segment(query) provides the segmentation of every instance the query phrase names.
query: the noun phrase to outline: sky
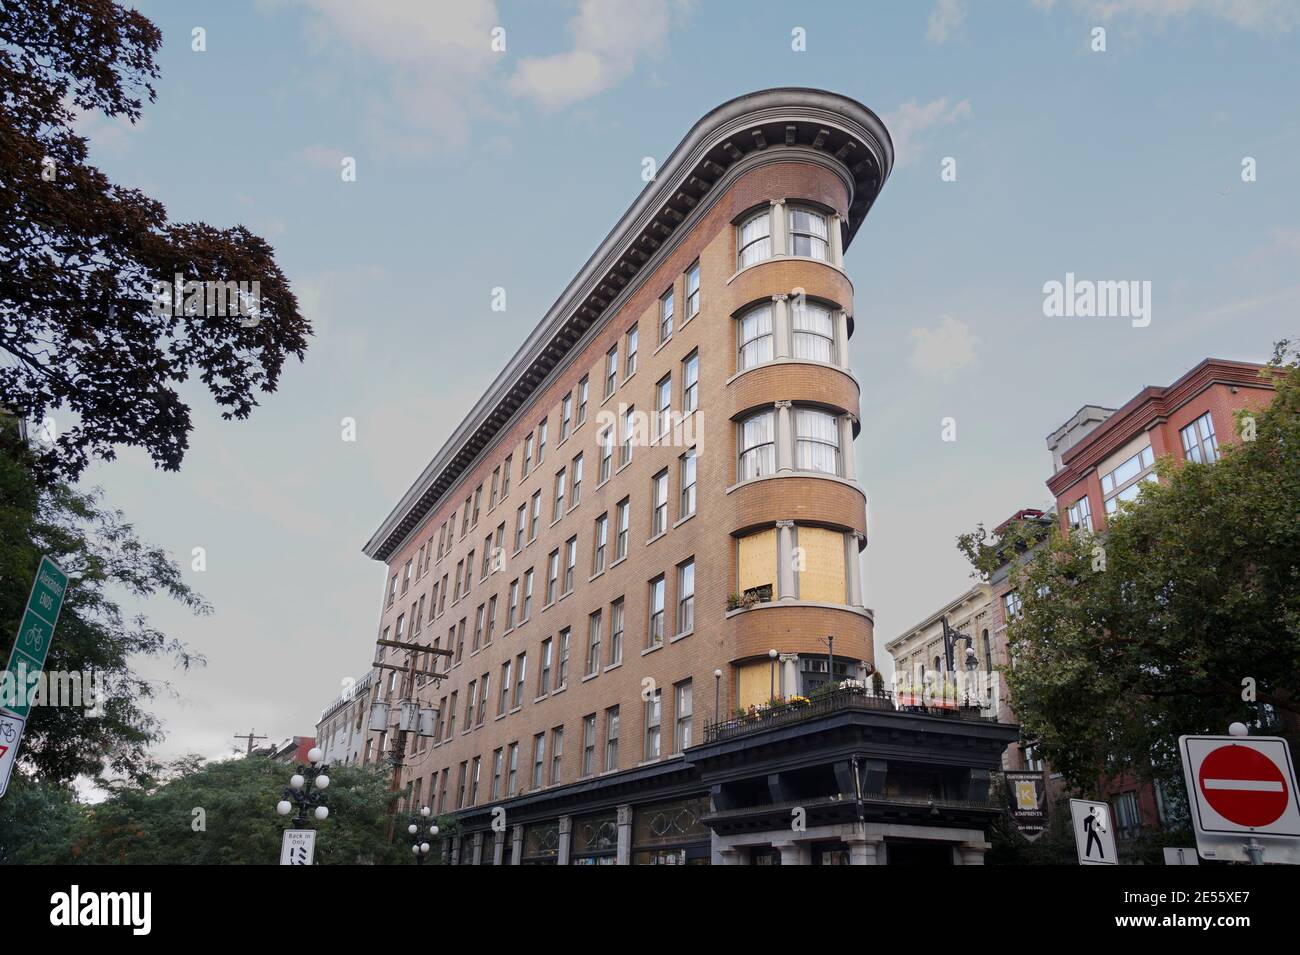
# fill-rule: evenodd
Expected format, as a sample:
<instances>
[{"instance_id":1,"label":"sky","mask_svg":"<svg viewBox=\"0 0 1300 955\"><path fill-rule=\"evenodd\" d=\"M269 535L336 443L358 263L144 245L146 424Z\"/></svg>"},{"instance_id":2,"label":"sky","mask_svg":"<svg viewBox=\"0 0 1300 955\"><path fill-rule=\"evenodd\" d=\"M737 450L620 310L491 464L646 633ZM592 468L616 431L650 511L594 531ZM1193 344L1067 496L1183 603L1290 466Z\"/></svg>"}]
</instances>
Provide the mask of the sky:
<instances>
[{"instance_id":1,"label":"sky","mask_svg":"<svg viewBox=\"0 0 1300 955\"><path fill-rule=\"evenodd\" d=\"M162 200L173 220L247 226L269 240L316 333L306 354L246 422L223 422L206 395L187 386L196 424L181 472L165 474L135 450L92 467L82 480L127 514L143 538L170 550L215 612L199 619L159 598L142 606L156 624L208 658L191 672L144 660L140 671L172 688L154 707L169 733L157 755L229 755L235 734L312 735L320 712L371 660L385 574L360 548L643 187L642 159L663 160L702 114L738 94L778 86L820 87L857 99L881 115L896 142L896 168L844 259L857 296L850 362L863 385L856 469L869 497L863 595L875 612L878 665L891 672L883 645L972 584L955 535L1049 501L1047 435L1087 402L1117 407L1146 385L1166 385L1206 357L1265 361L1275 340L1300 331L1300 110L1300 5L1266 0L1019 0L1004 2L531 2L356 0L150 1L138 5L163 31L158 96L137 126L84 116L92 159L113 178ZM1070 273L1082 278L1151 282L1151 320L1045 316L1043 286ZM507 289L507 311L491 311L492 288ZM356 181L342 181L342 158L355 159ZM356 441L342 440L342 419L356 419ZM206 570L190 569L194 547L205 549ZM956 440L943 441L944 418L955 418ZM491 49L494 29L504 28L505 51Z\"/></svg>"}]
</instances>

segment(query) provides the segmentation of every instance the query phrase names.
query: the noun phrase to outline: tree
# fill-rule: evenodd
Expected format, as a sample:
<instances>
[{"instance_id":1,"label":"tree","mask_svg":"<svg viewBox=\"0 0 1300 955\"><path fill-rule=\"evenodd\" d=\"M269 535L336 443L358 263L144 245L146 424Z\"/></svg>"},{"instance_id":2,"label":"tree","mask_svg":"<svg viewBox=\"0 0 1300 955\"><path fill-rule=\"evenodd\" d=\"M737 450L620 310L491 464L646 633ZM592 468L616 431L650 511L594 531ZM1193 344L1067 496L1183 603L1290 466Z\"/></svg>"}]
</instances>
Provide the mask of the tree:
<instances>
[{"instance_id":1,"label":"tree","mask_svg":"<svg viewBox=\"0 0 1300 955\"><path fill-rule=\"evenodd\" d=\"M156 864L277 864L286 820L274 811L294 767L257 756L207 763L195 756L178 762L165 776L122 788L108 800L88 810L85 825L69 853L71 858L90 863ZM328 819L314 823L317 833L315 864L390 864L411 862L409 848L402 840L390 844L387 839L389 797L386 775L369 768L337 765L329 768Z\"/></svg>"},{"instance_id":2,"label":"tree","mask_svg":"<svg viewBox=\"0 0 1300 955\"><path fill-rule=\"evenodd\" d=\"M46 672L96 676L105 692L101 707L37 705L31 708L20 755L22 764L50 783L67 782L82 774L96 778L106 773L142 780L155 769L148 748L163 737L161 726L143 707L158 694L159 687L139 677L131 667L134 656L169 656L184 670L204 659L151 626L142 614L127 620L110 593L125 593L140 599L163 593L200 615L211 609L184 581L179 568L164 551L142 542L121 513L104 508L97 492L81 493L60 482L41 487L33 477L29 453L12 428L0 429L0 605L0 646L7 658L42 554L49 556L70 574L71 580L46 662ZM83 693L92 681L82 679L83 705L93 702Z\"/></svg>"},{"instance_id":3,"label":"tree","mask_svg":"<svg viewBox=\"0 0 1300 955\"><path fill-rule=\"evenodd\" d=\"M70 786L44 781L30 780L22 772L14 772L4 797L0 802L0 865L31 864L55 864L76 861L71 851L85 823L85 807L78 803Z\"/></svg>"},{"instance_id":4,"label":"tree","mask_svg":"<svg viewBox=\"0 0 1300 955\"><path fill-rule=\"evenodd\" d=\"M1121 773L1164 782L1175 797L1183 792L1177 737L1190 733L1223 733L1232 721L1255 723L1294 737L1300 706L1300 356L1283 341L1265 371L1277 390L1266 411L1236 414L1240 444L1222 447L1223 457L1215 464L1156 462L1161 483L1147 485L1136 502L1120 506L1103 535L1052 532L1041 543L1033 538L1038 528L1016 524L992 541L982 527L957 539L960 547L985 579L1012 554L1011 580L1022 601L1022 613L1007 626L1011 665L1004 670L1024 738L1075 788L1094 793L1100 780Z\"/></svg>"},{"instance_id":5,"label":"tree","mask_svg":"<svg viewBox=\"0 0 1300 955\"><path fill-rule=\"evenodd\" d=\"M57 410L65 420L36 462L41 479L76 479L93 457L112 459L118 445L142 447L164 470L178 469L188 444L190 409L175 390L192 375L202 381L226 418L246 418L257 403L257 392L274 392L286 357L302 357L311 331L268 243L242 226L220 229L207 224L170 222L163 206L140 191L116 185L87 160L87 140L73 130L79 110L137 122L145 99L153 100L161 33L148 19L109 0L0 0L0 264L0 349L9 359L0 369L0 406L38 424ZM179 282L182 301L164 307L157 294ZM229 302L236 314L223 307L231 283L245 283Z\"/></svg>"}]
</instances>

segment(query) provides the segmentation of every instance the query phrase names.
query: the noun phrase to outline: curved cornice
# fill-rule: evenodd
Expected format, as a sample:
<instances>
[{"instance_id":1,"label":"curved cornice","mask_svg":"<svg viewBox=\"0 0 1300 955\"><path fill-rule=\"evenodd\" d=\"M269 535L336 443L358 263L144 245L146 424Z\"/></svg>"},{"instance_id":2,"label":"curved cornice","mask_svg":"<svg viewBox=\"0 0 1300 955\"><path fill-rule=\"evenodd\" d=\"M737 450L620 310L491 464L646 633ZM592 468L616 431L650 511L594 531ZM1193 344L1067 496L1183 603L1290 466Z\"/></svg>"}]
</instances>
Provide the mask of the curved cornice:
<instances>
[{"instance_id":1,"label":"curved cornice","mask_svg":"<svg viewBox=\"0 0 1300 955\"><path fill-rule=\"evenodd\" d=\"M781 88L747 94L721 104L697 122L660 168L655 178L632 204L362 550L370 557L387 561L586 334L608 316L700 216L740 169L783 159L816 162L836 171L844 181L850 198L843 246L848 247L893 167L893 144L877 114L851 98L815 89Z\"/></svg>"}]
</instances>

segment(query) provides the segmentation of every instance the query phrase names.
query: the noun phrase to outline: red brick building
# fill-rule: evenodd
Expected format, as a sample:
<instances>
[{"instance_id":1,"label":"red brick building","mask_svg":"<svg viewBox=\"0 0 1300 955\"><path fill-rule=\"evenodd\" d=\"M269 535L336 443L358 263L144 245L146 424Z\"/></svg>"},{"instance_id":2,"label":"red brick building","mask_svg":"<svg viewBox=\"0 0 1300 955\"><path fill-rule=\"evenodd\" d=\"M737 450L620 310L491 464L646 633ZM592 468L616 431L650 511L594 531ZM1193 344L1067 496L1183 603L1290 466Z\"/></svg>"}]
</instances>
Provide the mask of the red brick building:
<instances>
[{"instance_id":1,"label":"red brick building","mask_svg":"<svg viewBox=\"0 0 1300 955\"><path fill-rule=\"evenodd\" d=\"M779 89L743 96L711 111L692 128L367 544L364 552L387 565L378 636L438 648L437 677L408 685L398 670L381 670L374 702L413 702L438 712L425 735L384 726L379 750L400 759L408 803L456 815L465 834L447 849L464 863L820 863L983 859L989 771L1013 730L985 721L899 713L886 698L863 692L873 665L873 613L863 604L858 552L866 545L866 499L853 464L861 389L847 359L855 327L853 289L842 258L891 170L892 144L878 117L853 100L817 90ZM804 699L832 681L849 687L810 704L768 705L771 697ZM409 651L380 644L379 666L401 666ZM806 809L805 829L790 829L793 805Z\"/></svg>"}]
</instances>

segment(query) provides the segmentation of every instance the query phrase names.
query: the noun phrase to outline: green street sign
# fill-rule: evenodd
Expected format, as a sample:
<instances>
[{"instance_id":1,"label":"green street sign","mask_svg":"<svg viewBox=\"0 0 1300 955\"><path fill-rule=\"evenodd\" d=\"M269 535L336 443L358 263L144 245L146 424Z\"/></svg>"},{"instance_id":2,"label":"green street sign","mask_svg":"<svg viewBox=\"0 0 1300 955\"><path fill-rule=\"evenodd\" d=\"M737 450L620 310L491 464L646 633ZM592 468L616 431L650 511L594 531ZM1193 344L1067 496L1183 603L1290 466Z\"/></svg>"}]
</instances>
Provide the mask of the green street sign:
<instances>
[{"instance_id":1,"label":"green street sign","mask_svg":"<svg viewBox=\"0 0 1300 955\"><path fill-rule=\"evenodd\" d=\"M68 576L49 557L42 557L5 672L0 676L6 687L17 691L2 709L25 719L30 708L30 695L27 690L43 670L67 588Z\"/></svg>"}]
</instances>

